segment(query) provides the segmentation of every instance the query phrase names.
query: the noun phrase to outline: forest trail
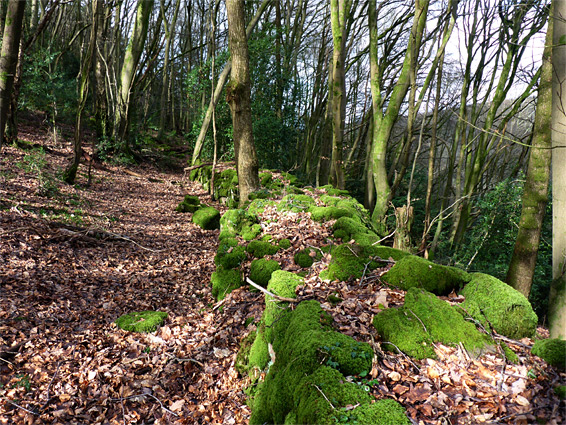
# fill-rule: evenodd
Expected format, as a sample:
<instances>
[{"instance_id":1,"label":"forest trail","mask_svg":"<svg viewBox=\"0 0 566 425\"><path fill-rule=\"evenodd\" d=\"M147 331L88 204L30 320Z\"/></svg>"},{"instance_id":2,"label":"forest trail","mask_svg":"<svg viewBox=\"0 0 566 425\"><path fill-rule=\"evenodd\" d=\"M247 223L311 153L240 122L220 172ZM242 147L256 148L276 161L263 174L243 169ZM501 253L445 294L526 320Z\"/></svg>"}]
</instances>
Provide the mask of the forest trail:
<instances>
[{"instance_id":1,"label":"forest trail","mask_svg":"<svg viewBox=\"0 0 566 425\"><path fill-rule=\"evenodd\" d=\"M47 154L5 147L0 158L0 405L0 423L54 424L213 423L226 424L247 423L250 413L243 390L250 381L239 377L234 365L240 342L262 316L264 296L241 287L217 304L210 293L210 275L214 270L218 231L205 231L191 222L190 215L173 211L186 193L198 195L202 201L218 208L198 184L186 180L181 173L141 166L128 169L111 165L93 171L92 186L86 187L86 169L81 167L77 187L63 185L54 175L64 166L68 149L40 139L51 151ZM371 344L381 357L374 359L374 369L361 383L378 398L396 398L418 424L494 422L501 423L530 423L541 417L559 424L562 418L551 386L560 379L555 370L530 355L529 340L509 344L521 357L521 365L509 365L497 354L471 360L462 349L438 346L439 360L413 361L405 356L382 352L371 320L378 308L403 304L404 293L381 286L378 269L360 282L334 282L322 285L317 275L325 265L326 257L313 266L297 296L317 299L334 317L337 330ZM306 213L281 213L267 209L263 217L271 234L291 239L293 247L317 246L329 236L329 224L314 223ZM128 333L117 328L113 321L126 312L160 309L170 315L155 334ZM291 252L277 259L285 270L296 271ZM33 130L21 130L23 140L38 142ZM327 301L329 294L337 294L344 301L332 306Z\"/></svg>"}]
</instances>

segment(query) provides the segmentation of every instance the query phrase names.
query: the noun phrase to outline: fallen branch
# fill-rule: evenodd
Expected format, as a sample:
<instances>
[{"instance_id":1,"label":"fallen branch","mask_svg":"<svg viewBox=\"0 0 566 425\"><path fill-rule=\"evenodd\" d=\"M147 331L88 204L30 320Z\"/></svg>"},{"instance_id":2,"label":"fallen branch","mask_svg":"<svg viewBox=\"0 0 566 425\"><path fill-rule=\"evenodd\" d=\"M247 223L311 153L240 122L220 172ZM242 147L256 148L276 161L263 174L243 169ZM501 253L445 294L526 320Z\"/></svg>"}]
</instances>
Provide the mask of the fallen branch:
<instances>
[{"instance_id":1,"label":"fallen branch","mask_svg":"<svg viewBox=\"0 0 566 425\"><path fill-rule=\"evenodd\" d=\"M249 278L246 278L246 282L253 286L255 288L266 294L279 301L287 302L296 303L300 302L300 300L293 298L282 297L271 292L259 285L254 282Z\"/></svg>"}]
</instances>

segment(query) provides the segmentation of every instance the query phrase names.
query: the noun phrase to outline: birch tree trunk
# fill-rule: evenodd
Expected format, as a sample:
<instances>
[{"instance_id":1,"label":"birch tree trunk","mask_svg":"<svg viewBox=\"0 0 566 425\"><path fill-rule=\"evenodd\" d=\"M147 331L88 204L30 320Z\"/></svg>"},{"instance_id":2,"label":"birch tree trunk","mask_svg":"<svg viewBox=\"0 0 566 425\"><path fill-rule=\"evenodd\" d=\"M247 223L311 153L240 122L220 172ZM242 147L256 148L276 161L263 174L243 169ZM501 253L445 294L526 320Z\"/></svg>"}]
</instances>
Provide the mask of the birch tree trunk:
<instances>
[{"instance_id":1,"label":"birch tree trunk","mask_svg":"<svg viewBox=\"0 0 566 425\"><path fill-rule=\"evenodd\" d=\"M14 80L14 75L16 71L25 6L26 1L10 0L8 4L2 40L2 49L0 55L0 148L2 147L4 139L4 133L6 124L8 109L10 105L11 97L11 92Z\"/></svg>"},{"instance_id":2,"label":"birch tree trunk","mask_svg":"<svg viewBox=\"0 0 566 425\"><path fill-rule=\"evenodd\" d=\"M239 192L240 198L239 202L241 207L248 199L249 194L259 188L258 163L252 132L251 97L251 85L249 69L249 58L245 22L243 0L226 0L228 23L229 46L232 66L230 82L227 87L226 94L226 99L231 109L233 126L234 149L236 156Z\"/></svg>"}]
</instances>

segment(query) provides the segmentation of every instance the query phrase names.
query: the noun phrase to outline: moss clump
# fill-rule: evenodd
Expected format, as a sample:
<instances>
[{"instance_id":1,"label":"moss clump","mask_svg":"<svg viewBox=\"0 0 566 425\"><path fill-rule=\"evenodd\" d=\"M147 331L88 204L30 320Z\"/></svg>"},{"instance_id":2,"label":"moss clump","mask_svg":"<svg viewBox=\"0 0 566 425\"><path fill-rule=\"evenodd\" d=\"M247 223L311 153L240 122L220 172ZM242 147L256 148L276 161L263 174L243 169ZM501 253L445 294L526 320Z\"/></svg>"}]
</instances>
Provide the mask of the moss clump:
<instances>
[{"instance_id":1,"label":"moss clump","mask_svg":"<svg viewBox=\"0 0 566 425\"><path fill-rule=\"evenodd\" d=\"M283 178L289 181L289 185L291 185L299 187L303 187L304 185L296 176L286 172L282 172L281 174Z\"/></svg>"},{"instance_id":2,"label":"moss clump","mask_svg":"<svg viewBox=\"0 0 566 425\"><path fill-rule=\"evenodd\" d=\"M392 351L396 351L395 347L386 343L391 342L406 354L417 359L428 358L436 358L432 343L439 342L449 345L455 345L462 341L465 348L473 355L478 355L486 349L490 349L491 342L488 336L480 333L473 324L467 321L453 308L445 301L438 298L433 294L418 288L410 288L405 297L405 304L399 308L392 308L385 310L374 317L373 324L385 342L384 347Z\"/></svg>"},{"instance_id":3,"label":"moss clump","mask_svg":"<svg viewBox=\"0 0 566 425\"><path fill-rule=\"evenodd\" d=\"M561 400L565 400L566 398L566 386L564 385L560 385L554 388L555 395L556 394Z\"/></svg>"},{"instance_id":4,"label":"moss clump","mask_svg":"<svg viewBox=\"0 0 566 425\"><path fill-rule=\"evenodd\" d=\"M222 300L229 293L235 289L239 288L243 284L241 272L235 269L224 269L220 268L213 272L211 277L212 289L212 294L216 300Z\"/></svg>"},{"instance_id":5,"label":"moss clump","mask_svg":"<svg viewBox=\"0 0 566 425\"><path fill-rule=\"evenodd\" d=\"M237 205L238 197L238 191L237 187L238 181L236 169L227 169L223 171L215 174L214 187L214 197L222 201L230 207ZM209 190L209 184L204 185L205 190Z\"/></svg>"},{"instance_id":6,"label":"moss clump","mask_svg":"<svg viewBox=\"0 0 566 425\"><path fill-rule=\"evenodd\" d=\"M276 204L274 203L276 202L265 200L267 199L255 198L257 199L253 199L251 203L247 206L247 211L251 214L255 215L263 213L263 212L267 206Z\"/></svg>"},{"instance_id":7,"label":"moss clump","mask_svg":"<svg viewBox=\"0 0 566 425\"><path fill-rule=\"evenodd\" d=\"M260 183L262 186L267 186L271 183L273 179L273 175L271 173L267 172L262 172L264 173L259 173L259 177Z\"/></svg>"},{"instance_id":8,"label":"moss clump","mask_svg":"<svg viewBox=\"0 0 566 425\"><path fill-rule=\"evenodd\" d=\"M257 258L262 258L268 255L272 255L276 253L279 249L279 245L274 245L268 242L256 240L252 240L246 247L246 251L252 255Z\"/></svg>"},{"instance_id":9,"label":"moss clump","mask_svg":"<svg viewBox=\"0 0 566 425\"><path fill-rule=\"evenodd\" d=\"M266 367L269 361L268 343L273 343L273 335L272 326L273 322L281 319L287 313L286 306L289 304L285 302L277 302L270 296L266 295L266 306L258 330L256 338L251 348L249 358L250 368L256 368L262 370ZM304 282L302 278L292 273L284 271L278 270L272 273L271 278L267 286L268 290L277 295L289 298L295 298L296 287Z\"/></svg>"},{"instance_id":10,"label":"moss clump","mask_svg":"<svg viewBox=\"0 0 566 425\"><path fill-rule=\"evenodd\" d=\"M566 340L554 339L546 339L542 340L537 340L533 346L531 351L533 355L535 355L541 358L551 365L561 369L566 369Z\"/></svg>"},{"instance_id":11,"label":"moss clump","mask_svg":"<svg viewBox=\"0 0 566 425\"><path fill-rule=\"evenodd\" d=\"M346 216L351 217L352 215L351 211L342 208L334 207L319 207L315 206L308 209L311 214L311 218L315 221L322 222L340 218Z\"/></svg>"},{"instance_id":12,"label":"moss clump","mask_svg":"<svg viewBox=\"0 0 566 425\"><path fill-rule=\"evenodd\" d=\"M280 266L278 262L274 260L268 260L261 258L252 261L250 268L250 278L253 282L258 284L264 287L266 287L274 271L280 270Z\"/></svg>"},{"instance_id":13,"label":"moss clump","mask_svg":"<svg viewBox=\"0 0 566 425\"><path fill-rule=\"evenodd\" d=\"M361 278L365 269L373 270L385 264L377 259L387 259L391 256L395 258L401 258L407 254L402 251L380 246L363 246L355 244L342 244L332 248L331 255L332 257L328 269L322 272L320 277L325 280L337 280L345 281L352 278L357 279Z\"/></svg>"},{"instance_id":14,"label":"moss clump","mask_svg":"<svg viewBox=\"0 0 566 425\"><path fill-rule=\"evenodd\" d=\"M256 337L256 331L252 331L242 340L234 365L237 371L243 376L248 372L249 368L249 355L252 344Z\"/></svg>"},{"instance_id":15,"label":"moss clump","mask_svg":"<svg viewBox=\"0 0 566 425\"><path fill-rule=\"evenodd\" d=\"M198 225L205 230L212 230L220 228L220 212L216 209L212 207L204 207L197 210L193 215L192 219L193 223Z\"/></svg>"},{"instance_id":16,"label":"moss clump","mask_svg":"<svg viewBox=\"0 0 566 425\"><path fill-rule=\"evenodd\" d=\"M202 207L202 206L198 197L193 195L186 195L183 201L179 203L175 210L177 212L185 213L188 212L193 213Z\"/></svg>"},{"instance_id":17,"label":"moss clump","mask_svg":"<svg viewBox=\"0 0 566 425\"><path fill-rule=\"evenodd\" d=\"M397 401L390 399L383 399L371 404L363 404L350 411L346 415L347 423L371 424L388 425L410 425L411 423L407 417L404 409Z\"/></svg>"},{"instance_id":18,"label":"moss clump","mask_svg":"<svg viewBox=\"0 0 566 425\"><path fill-rule=\"evenodd\" d=\"M335 423L337 410L352 404L371 402L372 398L359 386L346 381L345 375L356 375L369 372L374 353L369 344L357 342L353 338L331 330L332 319L320 306L318 302L310 300L299 304L294 311L289 311L273 323L273 348L276 354L276 360L270 369L253 405L253 412L249 424L270 423L314 423L318 424ZM328 400L333 404L334 408L329 405Z\"/></svg>"},{"instance_id":19,"label":"moss clump","mask_svg":"<svg viewBox=\"0 0 566 425\"><path fill-rule=\"evenodd\" d=\"M297 252L294 256L294 262L298 265L303 268L307 268L311 267L314 262L322 260L322 250L310 248L306 248Z\"/></svg>"},{"instance_id":20,"label":"moss clump","mask_svg":"<svg viewBox=\"0 0 566 425\"><path fill-rule=\"evenodd\" d=\"M283 238L285 239L280 239L278 242L279 247L284 250L288 249L291 247L291 243L289 239Z\"/></svg>"},{"instance_id":21,"label":"moss clump","mask_svg":"<svg viewBox=\"0 0 566 425\"><path fill-rule=\"evenodd\" d=\"M479 273L473 273L471 281L467 284L461 292L466 298L461 307L465 313L471 316L489 330L491 325L497 333L513 339L520 339L524 337L531 337L535 335L538 319L528 300L520 293L505 283L490 275Z\"/></svg>"},{"instance_id":22,"label":"moss clump","mask_svg":"<svg viewBox=\"0 0 566 425\"><path fill-rule=\"evenodd\" d=\"M244 261L246 257L245 247L241 246L234 246L230 248L225 249L221 243L222 249L219 249L214 259L215 264L220 267L224 269L234 269L239 267Z\"/></svg>"},{"instance_id":23,"label":"moss clump","mask_svg":"<svg viewBox=\"0 0 566 425\"><path fill-rule=\"evenodd\" d=\"M301 212L309 210L309 208L315 205L314 201L311 197L307 195L293 194L288 195L284 196L277 207L278 211L282 211Z\"/></svg>"},{"instance_id":24,"label":"moss clump","mask_svg":"<svg viewBox=\"0 0 566 425\"><path fill-rule=\"evenodd\" d=\"M349 194L348 190L344 190L335 188L331 185L324 185L326 186L321 186L320 189L324 189L329 196L335 196L333 197L340 196L348 196Z\"/></svg>"},{"instance_id":25,"label":"moss clump","mask_svg":"<svg viewBox=\"0 0 566 425\"><path fill-rule=\"evenodd\" d=\"M289 194L295 194L304 195L305 193L305 191L295 186L288 186L286 189L286 193Z\"/></svg>"},{"instance_id":26,"label":"moss clump","mask_svg":"<svg viewBox=\"0 0 566 425\"><path fill-rule=\"evenodd\" d=\"M262 230L257 215L248 212L242 209L233 209L226 211L220 220L221 233L226 231L240 235L245 240L252 240L260 234Z\"/></svg>"},{"instance_id":27,"label":"moss clump","mask_svg":"<svg viewBox=\"0 0 566 425\"><path fill-rule=\"evenodd\" d=\"M189 178L191 181L195 181L200 183L208 189L210 180L212 175L212 166L202 166L202 167L191 170L189 174ZM199 163L194 165L200 165Z\"/></svg>"},{"instance_id":28,"label":"moss clump","mask_svg":"<svg viewBox=\"0 0 566 425\"><path fill-rule=\"evenodd\" d=\"M453 291L458 290L471 280L471 276L466 272L458 268L439 265L420 257L410 255L402 258L386 273L382 276L382 280L391 285L393 285L405 290L415 287L424 289L437 295L447 295Z\"/></svg>"},{"instance_id":29,"label":"moss clump","mask_svg":"<svg viewBox=\"0 0 566 425\"><path fill-rule=\"evenodd\" d=\"M152 332L156 330L158 326L162 325L165 319L169 315L165 312L153 311L144 311L142 312L134 312L123 315L116 320L115 322L118 327L126 331L145 333L146 332Z\"/></svg>"}]
</instances>

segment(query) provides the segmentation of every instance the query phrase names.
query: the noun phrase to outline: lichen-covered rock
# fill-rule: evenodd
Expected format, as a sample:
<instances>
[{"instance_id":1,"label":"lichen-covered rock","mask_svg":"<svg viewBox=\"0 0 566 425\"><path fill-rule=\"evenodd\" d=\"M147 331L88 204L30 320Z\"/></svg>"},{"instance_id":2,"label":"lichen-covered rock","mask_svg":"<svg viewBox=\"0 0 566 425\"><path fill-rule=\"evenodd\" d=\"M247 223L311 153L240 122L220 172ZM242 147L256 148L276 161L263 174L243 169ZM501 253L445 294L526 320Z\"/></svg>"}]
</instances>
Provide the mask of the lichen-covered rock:
<instances>
[{"instance_id":1,"label":"lichen-covered rock","mask_svg":"<svg viewBox=\"0 0 566 425\"><path fill-rule=\"evenodd\" d=\"M235 289L239 288L243 284L241 272L236 269L226 269L220 268L212 273L211 279L212 287L212 294L216 300L220 300L224 299L226 295Z\"/></svg>"},{"instance_id":2,"label":"lichen-covered rock","mask_svg":"<svg viewBox=\"0 0 566 425\"><path fill-rule=\"evenodd\" d=\"M327 269L320 274L321 279L326 280L337 280L345 281L352 278L357 279L361 278L365 269L373 270L386 264L379 260L387 260L391 257L395 260L399 260L408 254L402 251L387 247L377 246L370 246L354 244L341 244L332 248L331 253L331 260Z\"/></svg>"},{"instance_id":3,"label":"lichen-covered rock","mask_svg":"<svg viewBox=\"0 0 566 425\"><path fill-rule=\"evenodd\" d=\"M276 253L281 248L277 245L274 245L268 242L264 241L257 240L253 240L249 242L245 250L252 255L257 258L262 258L268 255L272 255Z\"/></svg>"},{"instance_id":4,"label":"lichen-covered rock","mask_svg":"<svg viewBox=\"0 0 566 425\"><path fill-rule=\"evenodd\" d=\"M197 210L193 215L192 219L193 223L198 225L205 230L212 230L220 228L220 212L213 207L204 207Z\"/></svg>"},{"instance_id":5,"label":"lichen-covered rock","mask_svg":"<svg viewBox=\"0 0 566 425\"><path fill-rule=\"evenodd\" d=\"M535 336L538 319L526 297L507 284L492 276L481 273L472 273L470 282L466 284L461 293L466 299L461 305L463 312L478 321L488 330L492 326L497 333L515 339Z\"/></svg>"},{"instance_id":6,"label":"lichen-covered rock","mask_svg":"<svg viewBox=\"0 0 566 425\"><path fill-rule=\"evenodd\" d=\"M548 363L560 369L566 369L566 340L556 339L545 339L543 340L537 340L533 346L531 351L533 355L540 357Z\"/></svg>"},{"instance_id":7,"label":"lichen-covered rock","mask_svg":"<svg viewBox=\"0 0 566 425\"><path fill-rule=\"evenodd\" d=\"M158 326L162 325L165 319L169 315L165 312L155 311L144 311L142 312L134 312L123 315L115 321L116 325L120 328L127 331L144 333L145 332L152 332L156 330Z\"/></svg>"},{"instance_id":8,"label":"lichen-covered rock","mask_svg":"<svg viewBox=\"0 0 566 425\"><path fill-rule=\"evenodd\" d=\"M186 195L181 203L179 203L175 210L175 211L184 213L188 212L193 213L202 207L202 206L198 197L193 195Z\"/></svg>"},{"instance_id":9,"label":"lichen-covered rock","mask_svg":"<svg viewBox=\"0 0 566 425\"><path fill-rule=\"evenodd\" d=\"M282 198L277 207L278 211L282 211L301 212L307 211L310 207L315 205L315 201L311 197L307 195L295 194L288 194Z\"/></svg>"},{"instance_id":10,"label":"lichen-covered rock","mask_svg":"<svg viewBox=\"0 0 566 425\"><path fill-rule=\"evenodd\" d=\"M439 265L420 257L412 255L408 255L400 259L388 272L383 275L381 279L385 282L391 285L396 286L404 290L415 287L424 289L437 295L448 295L453 291L458 290L471 280L471 276L463 270L453 267Z\"/></svg>"},{"instance_id":11,"label":"lichen-covered rock","mask_svg":"<svg viewBox=\"0 0 566 425\"><path fill-rule=\"evenodd\" d=\"M406 354L417 359L428 358L437 358L432 345L435 341L448 345L455 345L462 342L465 348L473 355L478 355L487 350L491 350L492 342L488 336L479 332L471 322L467 321L447 302L438 298L432 293L414 287L409 289L405 296L405 302L402 307L387 309L375 316L373 323L384 342L382 346L387 349L395 352L397 347ZM387 344L388 341L395 345Z\"/></svg>"},{"instance_id":12,"label":"lichen-covered rock","mask_svg":"<svg viewBox=\"0 0 566 425\"><path fill-rule=\"evenodd\" d=\"M277 261L273 260L267 260L263 258L253 260L250 267L250 279L255 283L264 287L266 287L268 283L271 278L273 272L280 269L280 265Z\"/></svg>"}]
</instances>

